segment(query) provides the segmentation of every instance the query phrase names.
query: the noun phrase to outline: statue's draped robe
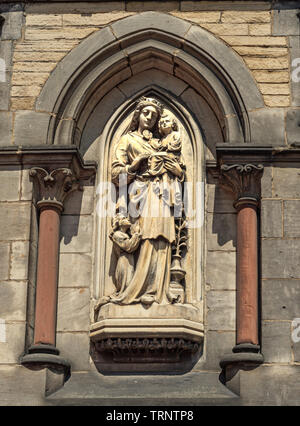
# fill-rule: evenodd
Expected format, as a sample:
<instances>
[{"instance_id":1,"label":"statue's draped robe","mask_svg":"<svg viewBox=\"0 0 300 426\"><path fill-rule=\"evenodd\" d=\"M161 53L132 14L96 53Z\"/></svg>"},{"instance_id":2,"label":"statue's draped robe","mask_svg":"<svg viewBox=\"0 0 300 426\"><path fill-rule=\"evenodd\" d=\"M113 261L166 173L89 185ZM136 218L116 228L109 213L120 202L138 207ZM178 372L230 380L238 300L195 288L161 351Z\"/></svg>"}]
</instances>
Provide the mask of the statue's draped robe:
<instances>
[{"instance_id":1,"label":"statue's draped robe","mask_svg":"<svg viewBox=\"0 0 300 426\"><path fill-rule=\"evenodd\" d=\"M120 180L120 175L127 173L127 184L133 183L132 194L129 198L128 214L138 221L142 237L134 275L125 290L121 292L115 297L111 296L111 301L120 304L138 303L143 295L152 296L157 303L167 303L167 293L170 281L171 251L171 246L175 239L175 226L173 210L178 188L173 184L177 182L173 175L165 170L156 174L150 173L147 160L145 160L136 174L128 174L128 166L140 155L157 153L151 143L135 132L126 134L122 137L116 147L115 154L112 164L112 181L119 186ZM164 192L164 184L174 189Z\"/></svg>"}]
</instances>

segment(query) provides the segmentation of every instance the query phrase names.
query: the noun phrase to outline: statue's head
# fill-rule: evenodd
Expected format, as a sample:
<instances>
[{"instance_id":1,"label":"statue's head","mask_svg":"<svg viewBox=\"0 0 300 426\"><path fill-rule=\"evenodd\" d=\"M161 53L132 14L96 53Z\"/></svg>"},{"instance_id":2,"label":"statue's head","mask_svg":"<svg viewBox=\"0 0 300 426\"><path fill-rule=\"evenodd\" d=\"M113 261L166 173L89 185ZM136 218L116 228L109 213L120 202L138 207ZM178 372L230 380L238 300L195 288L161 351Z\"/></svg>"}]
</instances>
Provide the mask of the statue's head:
<instances>
[{"instance_id":1,"label":"statue's head","mask_svg":"<svg viewBox=\"0 0 300 426\"><path fill-rule=\"evenodd\" d=\"M175 119L174 119L167 113L163 113L158 123L158 127L160 135L165 136L169 134L173 131L178 131L178 125Z\"/></svg>"},{"instance_id":2,"label":"statue's head","mask_svg":"<svg viewBox=\"0 0 300 426\"><path fill-rule=\"evenodd\" d=\"M154 98L141 97L139 100L135 109L132 120L129 127L128 131L136 131L140 127L144 130L149 130L154 134L158 134L158 122L161 116L163 111L163 107L161 103Z\"/></svg>"}]
</instances>

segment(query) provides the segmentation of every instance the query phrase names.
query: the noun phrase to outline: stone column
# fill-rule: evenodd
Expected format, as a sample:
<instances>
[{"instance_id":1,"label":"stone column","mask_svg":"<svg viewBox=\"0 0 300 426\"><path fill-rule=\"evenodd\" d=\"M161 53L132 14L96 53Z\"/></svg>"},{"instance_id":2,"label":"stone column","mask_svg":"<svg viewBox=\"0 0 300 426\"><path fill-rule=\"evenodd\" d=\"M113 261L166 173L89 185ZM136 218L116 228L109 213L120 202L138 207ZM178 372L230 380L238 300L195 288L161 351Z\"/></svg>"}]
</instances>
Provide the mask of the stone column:
<instances>
[{"instance_id":1,"label":"stone column","mask_svg":"<svg viewBox=\"0 0 300 426\"><path fill-rule=\"evenodd\" d=\"M260 352L258 329L258 224L257 211L260 199L260 180L263 170L263 166L250 164L243 165L239 164L221 166L221 184L229 188L234 192L236 199L234 206L237 211L237 271L236 288L237 292L236 303L236 345L233 349L233 354L225 355L220 364L222 368L230 364L258 364L263 362L263 358Z\"/></svg>"},{"instance_id":2,"label":"stone column","mask_svg":"<svg viewBox=\"0 0 300 426\"><path fill-rule=\"evenodd\" d=\"M79 183L70 168L59 168L49 172L42 168L37 167L30 170L30 176L33 178L35 186L35 201L40 214L39 221L38 259L37 268L36 295L34 343L29 349L27 354L22 358L22 364L30 368L38 369L47 367L57 372L64 372L67 379L70 371L70 366L68 361L59 356L59 352L55 345L56 343L56 320L59 253L60 215L63 210L63 204L67 196L75 190L80 188Z\"/></svg>"}]
</instances>

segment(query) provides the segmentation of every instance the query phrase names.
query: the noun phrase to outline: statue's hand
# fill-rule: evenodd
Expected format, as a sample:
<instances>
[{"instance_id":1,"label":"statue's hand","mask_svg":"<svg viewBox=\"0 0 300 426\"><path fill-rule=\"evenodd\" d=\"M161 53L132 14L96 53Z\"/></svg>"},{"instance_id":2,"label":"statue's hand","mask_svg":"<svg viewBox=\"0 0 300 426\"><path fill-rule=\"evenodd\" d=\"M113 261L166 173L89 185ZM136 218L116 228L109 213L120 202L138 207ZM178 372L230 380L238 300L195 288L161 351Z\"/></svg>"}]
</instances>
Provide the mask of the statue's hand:
<instances>
[{"instance_id":1,"label":"statue's hand","mask_svg":"<svg viewBox=\"0 0 300 426\"><path fill-rule=\"evenodd\" d=\"M182 177L183 171L177 161L169 157L165 159L165 165L166 169L170 171L171 173L180 178Z\"/></svg>"},{"instance_id":2,"label":"statue's hand","mask_svg":"<svg viewBox=\"0 0 300 426\"><path fill-rule=\"evenodd\" d=\"M150 155L151 154L142 154L138 156L137 156L133 162L131 164L128 169L129 172L136 172L139 168L141 164L143 161L148 159Z\"/></svg>"}]
</instances>

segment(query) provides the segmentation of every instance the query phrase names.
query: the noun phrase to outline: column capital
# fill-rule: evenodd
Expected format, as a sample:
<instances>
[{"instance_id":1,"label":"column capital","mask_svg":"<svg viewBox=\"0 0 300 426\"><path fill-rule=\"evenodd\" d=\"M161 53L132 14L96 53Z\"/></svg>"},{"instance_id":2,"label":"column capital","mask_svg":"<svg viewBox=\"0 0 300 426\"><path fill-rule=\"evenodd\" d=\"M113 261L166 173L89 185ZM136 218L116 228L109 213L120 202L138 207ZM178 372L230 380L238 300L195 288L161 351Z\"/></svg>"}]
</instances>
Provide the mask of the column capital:
<instances>
[{"instance_id":1,"label":"column capital","mask_svg":"<svg viewBox=\"0 0 300 426\"><path fill-rule=\"evenodd\" d=\"M235 205L236 209L245 204L256 206L259 202L261 189L260 181L263 173L264 166L260 164L246 164L230 164L232 165L224 164L220 166L220 184L234 193L236 197Z\"/></svg>"},{"instance_id":2,"label":"column capital","mask_svg":"<svg viewBox=\"0 0 300 426\"><path fill-rule=\"evenodd\" d=\"M69 194L76 190L82 190L79 179L74 174L70 168L59 168L49 171L40 167L35 167L30 169L29 175L33 178L36 187L35 196L38 209L54 207L60 211L63 211L63 205L66 198Z\"/></svg>"}]
</instances>

